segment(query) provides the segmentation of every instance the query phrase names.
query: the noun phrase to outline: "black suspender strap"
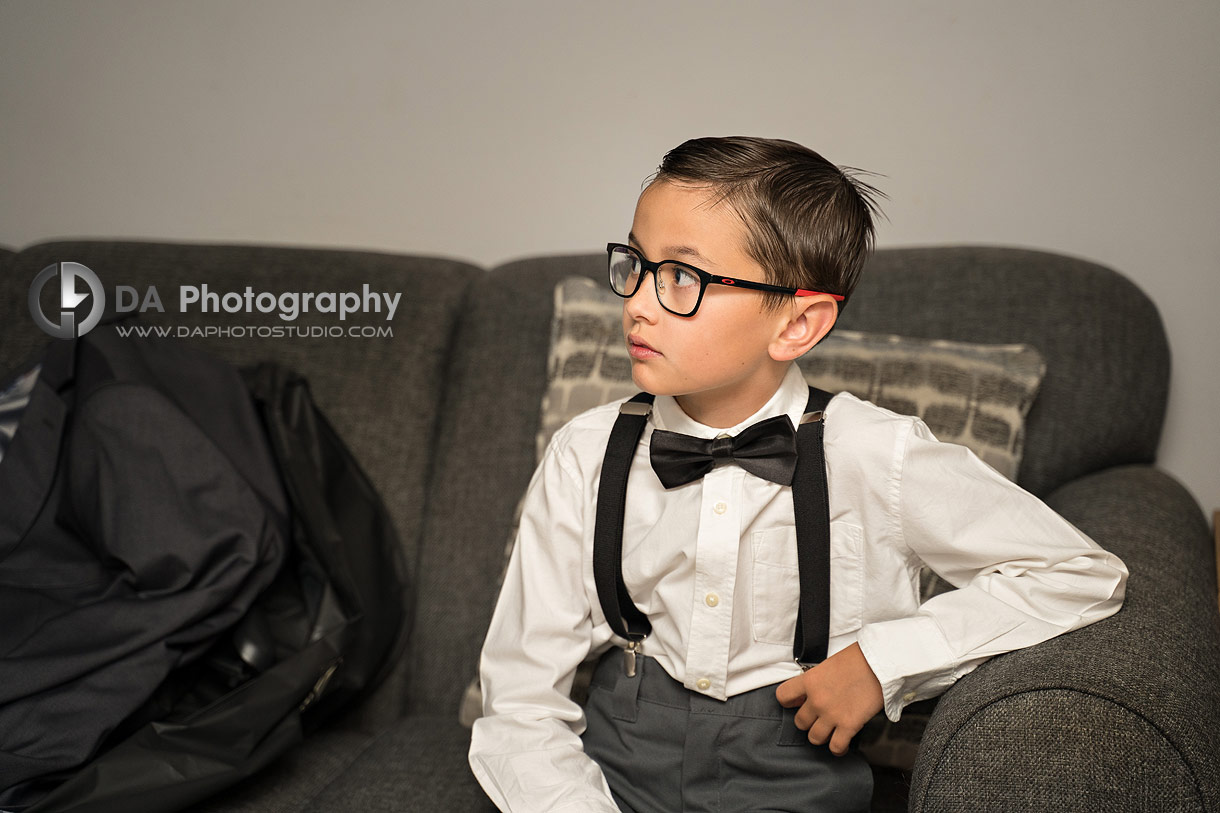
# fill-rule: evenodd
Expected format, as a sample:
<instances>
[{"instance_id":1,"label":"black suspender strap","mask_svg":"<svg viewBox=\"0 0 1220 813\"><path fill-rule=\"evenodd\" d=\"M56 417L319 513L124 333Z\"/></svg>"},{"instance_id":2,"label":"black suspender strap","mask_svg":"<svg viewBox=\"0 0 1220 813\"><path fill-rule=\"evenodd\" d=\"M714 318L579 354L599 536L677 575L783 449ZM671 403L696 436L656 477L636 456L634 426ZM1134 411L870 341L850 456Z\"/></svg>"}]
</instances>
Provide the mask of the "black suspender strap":
<instances>
[{"instance_id":1,"label":"black suspender strap","mask_svg":"<svg viewBox=\"0 0 1220 813\"><path fill-rule=\"evenodd\" d=\"M595 584L604 614L613 632L630 642L634 650L652 630L646 615L635 606L628 593L622 575L622 540L627 484L631 463L651 410L654 396L648 393L640 393L620 406L620 412L610 434L600 476L596 515L593 560Z\"/></svg>"},{"instance_id":2,"label":"black suspender strap","mask_svg":"<svg viewBox=\"0 0 1220 813\"><path fill-rule=\"evenodd\" d=\"M830 526L828 489L823 445L824 435L824 411L832 396L826 392L810 387L806 410L797 429L797 462L792 485L800 590L800 599L794 644L794 659L804 668L826 659L829 640L830 598Z\"/></svg>"},{"instance_id":3,"label":"black suspender strap","mask_svg":"<svg viewBox=\"0 0 1220 813\"><path fill-rule=\"evenodd\" d=\"M793 653L796 661L804 668L825 659L828 649L830 604L830 528L828 494L823 445L823 412L833 395L810 386L806 410L797 429L798 458L792 485L800 588L800 599ZM641 393L622 404L608 442L599 483L593 553L594 578L602 610L613 632L630 643L627 654L628 675L634 675L634 655L652 629L648 619L632 602L622 577L622 538L628 474L654 400L653 394Z\"/></svg>"}]
</instances>

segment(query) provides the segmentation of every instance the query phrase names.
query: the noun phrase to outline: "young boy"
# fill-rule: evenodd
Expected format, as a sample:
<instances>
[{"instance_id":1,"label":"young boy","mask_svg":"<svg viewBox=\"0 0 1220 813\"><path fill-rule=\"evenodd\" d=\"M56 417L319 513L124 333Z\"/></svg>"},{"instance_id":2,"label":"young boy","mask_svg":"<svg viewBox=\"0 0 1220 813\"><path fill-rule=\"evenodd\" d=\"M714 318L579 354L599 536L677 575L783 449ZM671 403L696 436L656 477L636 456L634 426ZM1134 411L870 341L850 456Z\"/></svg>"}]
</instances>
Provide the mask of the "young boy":
<instances>
[{"instance_id":1,"label":"young boy","mask_svg":"<svg viewBox=\"0 0 1220 813\"><path fill-rule=\"evenodd\" d=\"M959 446L938 443L923 424L840 392L822 411L829 523L828 657L807 669L792 658L806 601L799 572L792 477L742 459L719 459L738 438L772 429L788 457L810 393L794 361L829 332L854 285L873 241L873 189L804 147L790 142L747 138L689 140L669 153L639 199L627 244L608 246L611 285L623 299L623 330L637 387L657 396L628 470L621 548L622 585L651 628L642 644L613 631L592 561L602 462L621 401L585 412L556 433L529 487L517 540L481 656L484 715L474 725L469 763L489 797L504 811L678 813L682 811L866 811L872 794L871 772L850 740L881 709L894 721L909 702L937 695L987 658L1091 623L1114 613L1122 603L1127 572L1122 562ZM719 445L713 462L682 483L664 466L668 450L681 434ZM918 604L918 569L923 561L959 589ZM585 708L568 698L578 664L600 655Z\"/></svg>"}]
</instances>

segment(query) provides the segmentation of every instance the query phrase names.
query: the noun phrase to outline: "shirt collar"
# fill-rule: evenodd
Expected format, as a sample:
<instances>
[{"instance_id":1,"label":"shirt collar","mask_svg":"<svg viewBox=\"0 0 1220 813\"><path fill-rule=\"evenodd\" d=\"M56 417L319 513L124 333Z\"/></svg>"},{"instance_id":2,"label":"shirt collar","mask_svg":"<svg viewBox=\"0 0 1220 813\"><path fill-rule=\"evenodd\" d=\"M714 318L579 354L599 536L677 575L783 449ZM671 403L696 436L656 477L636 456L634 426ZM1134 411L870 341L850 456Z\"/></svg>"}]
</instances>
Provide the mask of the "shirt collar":
<instances>
[{"instance_id":1,"label":"shirt collar","mask_svg":"<svg viewBox=\"0 0 1220 813\"><path fill-rule=\"evenodd\" d=\"M727 428L709 427L690 418L677 403L674 397L665 395L656 397L652 413L653 422L656 428L680 433L705 439L715 438L723 433L734 436L746 428L758 422L774 416L786 414L794 427L798 426L808 401L808 386L797 364L791 363L777 390L759 410L738 424Z\"/></svg>"}]
</instances>

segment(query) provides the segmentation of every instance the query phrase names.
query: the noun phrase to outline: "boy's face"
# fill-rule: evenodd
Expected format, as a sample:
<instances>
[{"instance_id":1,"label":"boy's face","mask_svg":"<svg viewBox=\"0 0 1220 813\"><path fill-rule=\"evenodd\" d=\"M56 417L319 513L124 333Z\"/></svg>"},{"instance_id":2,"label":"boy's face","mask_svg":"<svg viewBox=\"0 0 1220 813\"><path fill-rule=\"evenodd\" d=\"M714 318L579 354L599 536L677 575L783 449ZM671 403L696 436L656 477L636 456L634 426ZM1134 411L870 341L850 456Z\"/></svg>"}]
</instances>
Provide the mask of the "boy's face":
<instances>
[{"instance_id":1,"label":"boy's face","mask_svg":"<svg viewBox=\"0 0 1220 813\"><path fill-rule=\"evenodd\" d=\"M788 308L765 310L761 293L710 284L695 315L682 318L666 311L658 302L652 275L648 273L636 293L623 304L623 328L631 358L633 382L650 393L675 396L687 415L710 426L732 426L752 414L775 392L789 363L773 359L768 349L789 320ZM745 226L738 214L726 203L710 204L715 197L711 189L655 181L640 195L628 241L650 261L677 260L716 274L766 283L766 272L745 252Z\"/></svg>"}]
</instances>

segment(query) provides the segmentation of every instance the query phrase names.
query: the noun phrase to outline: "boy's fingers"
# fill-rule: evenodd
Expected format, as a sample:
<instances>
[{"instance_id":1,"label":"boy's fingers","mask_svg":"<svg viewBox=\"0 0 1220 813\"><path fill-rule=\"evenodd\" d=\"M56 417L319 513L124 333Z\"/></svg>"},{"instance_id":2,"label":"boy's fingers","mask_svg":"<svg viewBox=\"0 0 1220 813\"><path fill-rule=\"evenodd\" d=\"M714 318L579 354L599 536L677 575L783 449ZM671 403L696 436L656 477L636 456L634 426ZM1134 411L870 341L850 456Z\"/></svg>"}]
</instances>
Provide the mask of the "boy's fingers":
<instances>
[{"instance_id":1,"label":"boy's fingers","mask_svg":"<svg viewBox=\"0 0 1220 813\"><path fill-rule=\"evenodd\" d=\"M788 707L798 706L804 702L806 694L802 676L798 675L785 681L778 686L776 690L776 697L781 706Z\"/></svg>"},{"instance_id":2,"label":"boy's fingers","mask_svg":"<svg viewBox=\"0 0 1220 813\"><path fill-rule=\"evenodd\" d=\"M818 718L817 712L808 704L804 704L797 711L794 717L794 723L797 728L801 730L809 730Z\"/></svg>"},{"instance_id":3,"label":"boy's fingers","mask_svg":"<svg viewBox=\"0 0 1220 813\"><path fill-rule=\"evenodd\" d=\"M847 733L842 727L836 729L829 745L830 752L837 756L842 756L846 754L849 748L851 738L851 734Z\"/></svg>"},{"instance_id":4,"label":"boy's fingers","mask_svg":"<svg viewBox=\"0 0 1220 813\"><path fill-rule=\"evenodd\" d=\"M810 742L816 745L823 745L829 740L835 728L823 718L818 718L809 730L808 738Z\"/></svg>"}]
</instances>

